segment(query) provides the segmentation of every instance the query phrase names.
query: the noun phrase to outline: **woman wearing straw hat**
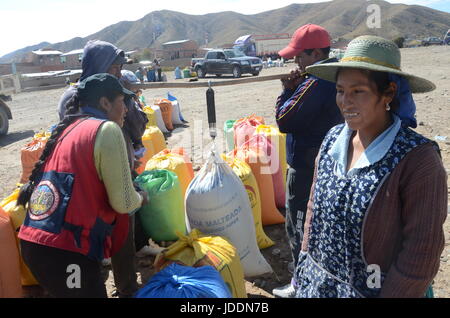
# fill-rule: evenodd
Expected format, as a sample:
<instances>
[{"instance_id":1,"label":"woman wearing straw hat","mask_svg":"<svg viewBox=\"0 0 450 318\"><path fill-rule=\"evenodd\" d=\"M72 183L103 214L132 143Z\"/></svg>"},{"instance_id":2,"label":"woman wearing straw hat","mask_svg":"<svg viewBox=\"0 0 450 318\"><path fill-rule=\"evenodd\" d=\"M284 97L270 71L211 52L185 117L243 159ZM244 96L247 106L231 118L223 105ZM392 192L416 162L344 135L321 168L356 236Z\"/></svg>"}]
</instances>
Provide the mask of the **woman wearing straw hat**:
<instances>
[{"instance_id":1,"label":"woman wearing straw hat","mask_svg":"<svg viewBox=\"0 0 450 318\"><path fill-rule=\"evenodd\" d=\"M345 119L345 123L332 128L325 138L316 161L314 182L311 191L305 227L305 235L295 275L298 282L296 297L421 297L432 294L431 283L438 270L444 243L443 225L447 214L447 179L437 144L410 129L416 127L415 108L412 93L428 92L436 88L430 81L400 71L400 51L392 41L373 36L362 36L351 41L341 62L310 66L305 70L318 77L336 83L337 90L336 101Z\"/></svg>"}]
</instances>

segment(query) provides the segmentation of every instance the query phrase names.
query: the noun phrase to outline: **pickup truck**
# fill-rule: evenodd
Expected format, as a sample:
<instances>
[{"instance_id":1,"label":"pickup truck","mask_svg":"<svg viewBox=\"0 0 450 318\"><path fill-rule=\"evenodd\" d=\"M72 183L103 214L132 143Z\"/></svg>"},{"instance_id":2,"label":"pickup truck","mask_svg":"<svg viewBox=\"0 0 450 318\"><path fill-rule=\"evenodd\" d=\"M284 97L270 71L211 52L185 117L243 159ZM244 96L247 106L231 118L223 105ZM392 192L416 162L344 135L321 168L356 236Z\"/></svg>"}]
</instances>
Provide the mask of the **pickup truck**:
<instances>
[{"instance_id":1,"label":"pickup truck","mask_svg":"<svg viewBox=\"0 0 450 318\"><path fill-rule=\"evenodd\" d=\"M262 63L261 59L244 55L241 51L234 49L215 49L207 52L204 59L195 59L194 71L196 72L199 78L204 78L208 74L214 74L218 77L224 74L232 74L234 78L239 78L243 74L249 73L255 76L259 75L262 68Z\"/></svg>"},{"instance_id":2,"label":"pickup truck","mask_svg":"<svg viewBox=\"0 0 450 318\"><path fill-rule=\"evenodd\" d=\"M8 133L9 126L9 122L12 118L12 114L10 109L5 102L13 100L9 94L14 93L19 93L21 89L18 75L12 75L8 75L0 76L0 136Z\"/></svg>"}]
</instances>

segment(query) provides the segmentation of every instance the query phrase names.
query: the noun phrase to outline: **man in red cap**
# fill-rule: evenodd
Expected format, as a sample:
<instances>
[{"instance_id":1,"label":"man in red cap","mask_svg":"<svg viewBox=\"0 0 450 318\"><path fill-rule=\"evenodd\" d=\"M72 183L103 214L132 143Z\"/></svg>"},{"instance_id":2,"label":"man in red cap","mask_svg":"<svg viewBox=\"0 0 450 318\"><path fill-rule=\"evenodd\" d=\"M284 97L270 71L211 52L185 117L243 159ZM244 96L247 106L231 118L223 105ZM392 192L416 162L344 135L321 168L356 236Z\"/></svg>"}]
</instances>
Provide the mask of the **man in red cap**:
<instances>
[{"instance_id":1,"label":"man in red cap","mask_svg":"<svg viewBox=\"0 0 450 318\"><path fill-rule=\"evenodd\" d=\"M285 59L295 58L298 68L282 79L283 91L276 101L276 120L280 131L287 134L286 148L289 167L287 176L286 217L286 230L290 245L293 261L288 268L293 273L297 264L303 238L303 229L305 221L306 210L313 178L315 161L322 141L329 129L338 124L344 122L335 100L336 96L335 84L304 73L306 67L314 64L336 62L336 59L329 59L330 45L330 35L324 28L313 24L307 24L296 30L288 46L279 52L279 55ZM273 290L275 296L285 298L295 297L296 282L292 279L290 284Z\"/></svg>"}]
</instances>

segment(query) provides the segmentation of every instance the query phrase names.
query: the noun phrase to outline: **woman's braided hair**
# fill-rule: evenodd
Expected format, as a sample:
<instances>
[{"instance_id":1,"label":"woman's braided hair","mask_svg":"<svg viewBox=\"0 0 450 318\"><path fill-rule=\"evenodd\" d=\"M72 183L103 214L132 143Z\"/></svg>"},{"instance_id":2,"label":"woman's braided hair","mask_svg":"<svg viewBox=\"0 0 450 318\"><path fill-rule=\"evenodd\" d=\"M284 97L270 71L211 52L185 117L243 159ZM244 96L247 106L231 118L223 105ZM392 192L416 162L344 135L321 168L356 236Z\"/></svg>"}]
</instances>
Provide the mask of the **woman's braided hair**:
<instances>
[{"instance_id":1,"label":"woman's braided hair","mask_svg":"<svg viewBox=\"0 0 450 318\"><path fill-rule=\"evenodd\" d=\"M64 119L58 123L58 124L54 129L50 137L46 143L45 147L38 161L36 162L31 174L28 182L21 187L18 199L16 204L19 205L26 206L30 199L39 177L43 166L46 160L52 153L62 132L75 121L84 115L78 114L79 112L80 103L77 92L69 101L67 105L67 110Z\"/></svg>"}]
</instances>

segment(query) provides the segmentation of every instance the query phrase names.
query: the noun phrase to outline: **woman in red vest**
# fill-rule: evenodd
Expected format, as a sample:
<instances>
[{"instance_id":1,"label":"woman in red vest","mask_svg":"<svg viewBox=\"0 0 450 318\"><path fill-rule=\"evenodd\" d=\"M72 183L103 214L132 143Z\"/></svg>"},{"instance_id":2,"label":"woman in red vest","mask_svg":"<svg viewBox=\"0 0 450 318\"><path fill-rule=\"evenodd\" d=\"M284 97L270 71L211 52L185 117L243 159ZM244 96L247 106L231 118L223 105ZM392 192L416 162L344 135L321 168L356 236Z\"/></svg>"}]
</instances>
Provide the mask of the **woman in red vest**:
<instances>
[{"instance_id":1,"label":"woman in red vest","mask_svg":"<svg viewBox=\"0 0 450 318\"><path fill-rule=\"evenodd\" d=\"M124 102L125 95L135 95L123 87L114 76L104 73L91 76L80 83L75 96L71 100L65 117L54 130L26 185L22 187L18 203L27 207L27 215L19 233L23 258L35 277L44 289L53 297L108 297L101 273L101 259L110 257L123 245L128 233L128 214L136 211L148 201L146 193L136 191L131 178L124 138L121 131L126 113Z\"/></svg>"}]
</instances>

